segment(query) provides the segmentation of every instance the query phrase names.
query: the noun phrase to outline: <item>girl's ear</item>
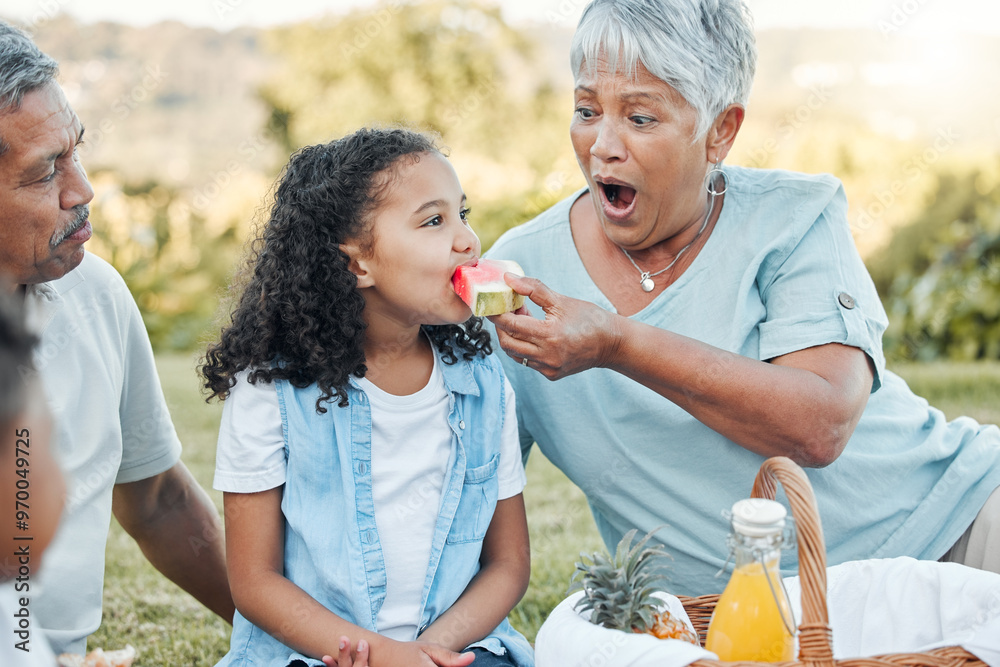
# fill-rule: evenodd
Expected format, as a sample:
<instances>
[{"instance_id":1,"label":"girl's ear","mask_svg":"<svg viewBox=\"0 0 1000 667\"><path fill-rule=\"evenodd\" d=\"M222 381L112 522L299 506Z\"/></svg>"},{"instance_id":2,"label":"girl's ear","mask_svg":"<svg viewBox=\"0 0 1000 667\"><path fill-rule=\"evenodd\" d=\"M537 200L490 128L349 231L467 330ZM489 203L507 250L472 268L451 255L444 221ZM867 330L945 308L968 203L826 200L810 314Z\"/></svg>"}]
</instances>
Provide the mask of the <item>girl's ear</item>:
<instances>
[{"instance_id":1,"label":"girl's ear","mask_svg":"<svg viewBox=\"0 0 1000 667\"><path fill-rule=\"evenodd\" d=\"M374 285L372 274L369 272L367 264L368 256L364 253L356 242L347 242L339 245L339 249L349 257L348 269L355 274L358 280L358 288L364 288Z\"/></svg>"}]
</instances>

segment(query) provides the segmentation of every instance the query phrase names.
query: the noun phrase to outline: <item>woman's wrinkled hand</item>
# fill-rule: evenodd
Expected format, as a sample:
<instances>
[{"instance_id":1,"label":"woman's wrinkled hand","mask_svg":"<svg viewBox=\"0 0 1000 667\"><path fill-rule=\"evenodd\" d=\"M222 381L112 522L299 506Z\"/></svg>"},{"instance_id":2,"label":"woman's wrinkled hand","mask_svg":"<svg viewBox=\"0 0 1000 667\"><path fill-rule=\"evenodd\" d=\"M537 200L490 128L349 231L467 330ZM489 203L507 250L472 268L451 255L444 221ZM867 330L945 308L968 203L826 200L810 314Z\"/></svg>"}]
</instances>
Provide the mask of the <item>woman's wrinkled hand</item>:
<instances>
[{"instance_id":1,"label":"woman's wrinkled hand","mask_svg":"<svg viewBox=\"0 0 1000 667\"><path fill-rule=\"evenodd\" d=\"M541 307L545 313L545 320L535 319L524 306L515 312L489 317L490 321L495 325L500 346L513 359L520 362L527 358L527 365L553 381L592 368L610 366L618 349L621 332L617 316L589 302L572 298L556 293L537 279L521 277L508 273L504 276L508 285Z\"/></svg>"}]
</instances>

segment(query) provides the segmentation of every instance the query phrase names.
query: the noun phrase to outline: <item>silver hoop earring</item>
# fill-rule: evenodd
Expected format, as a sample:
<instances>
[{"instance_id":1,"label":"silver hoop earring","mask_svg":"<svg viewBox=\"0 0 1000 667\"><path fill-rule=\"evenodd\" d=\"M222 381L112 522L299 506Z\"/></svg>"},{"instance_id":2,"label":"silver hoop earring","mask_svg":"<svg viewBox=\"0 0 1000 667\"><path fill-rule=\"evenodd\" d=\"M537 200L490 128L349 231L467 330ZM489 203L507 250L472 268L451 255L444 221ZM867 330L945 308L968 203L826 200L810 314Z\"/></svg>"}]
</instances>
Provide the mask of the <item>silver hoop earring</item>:
<instances>
[{"instance_id":1,"label":"silver hoop earring","mask_svg":"<svg viewBox=\"0 0 1000 667\"><path fill-rule=\"evenodd\" d=\"M708 174L707 179L706 190L713 198L726 193L728 189L728 176L725 171L721 167L722 161L720 160ZM715 174L721 174L725 185L721 191L715 189L714 182L715 178Z\"/></svg>"}]
</instances>

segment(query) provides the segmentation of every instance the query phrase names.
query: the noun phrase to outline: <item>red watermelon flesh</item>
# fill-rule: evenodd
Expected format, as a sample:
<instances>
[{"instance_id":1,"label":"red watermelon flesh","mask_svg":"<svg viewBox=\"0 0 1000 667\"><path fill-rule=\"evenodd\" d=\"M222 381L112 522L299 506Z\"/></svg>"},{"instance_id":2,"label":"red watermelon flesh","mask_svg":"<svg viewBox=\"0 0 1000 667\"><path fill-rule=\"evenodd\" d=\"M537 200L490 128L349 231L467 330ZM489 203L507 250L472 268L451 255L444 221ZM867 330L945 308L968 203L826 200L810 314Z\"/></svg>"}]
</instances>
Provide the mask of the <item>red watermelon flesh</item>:
<instances>
[{"instance_id":1,"label":"red watermelon flesh","mask_svg":"<svg viewBox=\"0 0 1000 667\"><path fill-rule=\"evenodd\" d=\"M456 269L452 279L455 291L470 308L475 316L487 316L500 314L518 309L524 302L524 297L513 291L505 282L503 278L504 273L510 272L523 277L524 273L518 264L511 260L500 260L480 259L476 266L461 266Z\"/></svg>"}]
</instances>

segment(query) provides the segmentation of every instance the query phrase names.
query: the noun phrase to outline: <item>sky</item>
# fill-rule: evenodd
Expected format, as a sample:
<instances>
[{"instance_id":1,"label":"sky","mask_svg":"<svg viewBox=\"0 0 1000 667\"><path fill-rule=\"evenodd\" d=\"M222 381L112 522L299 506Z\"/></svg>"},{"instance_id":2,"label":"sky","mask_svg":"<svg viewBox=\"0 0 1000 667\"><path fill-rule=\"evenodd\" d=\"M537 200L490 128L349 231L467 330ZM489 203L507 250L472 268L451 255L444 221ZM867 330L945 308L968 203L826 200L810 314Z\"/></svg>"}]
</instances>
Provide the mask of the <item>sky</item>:
<instances>
[{"instance_id":1,"label":"sky","mask_svg":"<svg viewBox=\"0 0 1000 667\"><path fill-rule=\"evenodd\" d=\"M281 2L273 0L0 0L0 14L29 25L42 22L63 11L85 22L106 20L141 25L172 19L194 25L226 30L243 25L265 26L304 20L331 13L343 13L353 8L373 5L375 0L296 0ZM1000 4L994 0L747 0L759 29L782 27L870 27L890 36L902 30L940 34L968 31L987 32L1000 36ZM506 20L513 24L532 23L574 25L588 0L493 0L500 5Z\"/></svg>"}]
</instances>

